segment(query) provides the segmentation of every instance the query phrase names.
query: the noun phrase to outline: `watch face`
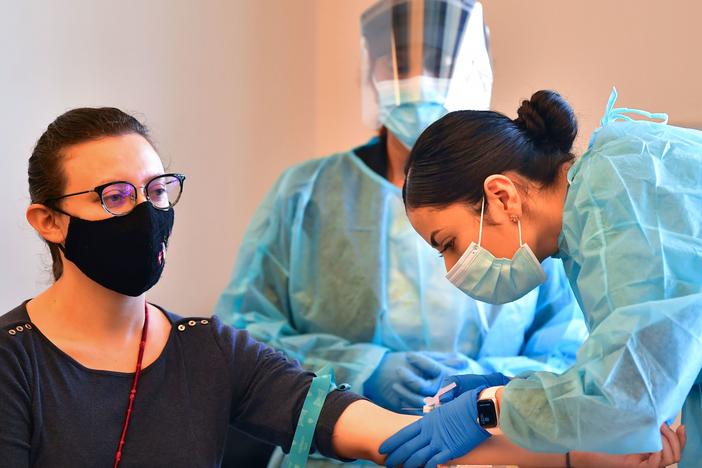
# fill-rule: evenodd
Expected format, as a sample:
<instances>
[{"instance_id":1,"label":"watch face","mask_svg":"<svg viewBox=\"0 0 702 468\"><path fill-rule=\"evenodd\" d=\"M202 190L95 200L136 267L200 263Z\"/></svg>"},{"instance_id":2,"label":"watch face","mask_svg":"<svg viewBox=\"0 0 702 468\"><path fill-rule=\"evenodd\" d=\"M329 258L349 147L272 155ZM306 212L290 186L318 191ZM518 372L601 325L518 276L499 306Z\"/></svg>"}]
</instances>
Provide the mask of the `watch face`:
<instances>
[{"instance_id":1,"label":"watch face","mask_svg":"<svg viewBox=\"0 0 702 468\"><path fill-rule=\"evenodd\" d=\"M492 400L478 400L477 405L478 421L481 427L492 428L497 427L497 415L495 405Z\"/></svg>"}]
</instances>

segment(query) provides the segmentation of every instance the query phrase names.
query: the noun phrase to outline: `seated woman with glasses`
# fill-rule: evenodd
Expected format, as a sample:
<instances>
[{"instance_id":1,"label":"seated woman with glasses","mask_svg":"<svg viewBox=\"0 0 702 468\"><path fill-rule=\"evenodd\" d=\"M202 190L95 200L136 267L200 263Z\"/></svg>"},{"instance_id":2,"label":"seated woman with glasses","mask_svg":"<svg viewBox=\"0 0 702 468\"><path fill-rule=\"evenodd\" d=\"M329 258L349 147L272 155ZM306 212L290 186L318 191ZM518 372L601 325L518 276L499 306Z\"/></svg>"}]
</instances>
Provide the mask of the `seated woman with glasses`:
<instances>
[{"instance_id":1,"label":"seated woman with glasses","mask_svg":"<svg viewBox=\"0 0 702 468\"><path fill-rule=\"evenodd\" d=\"M300 415L314 376L280 353L250 338L248 333L222 325L216 317L182 318L146 301L145 294L161 277L174 220L174 206L181 197L185 175L165 172L146 129L139 121L115 108L84 108L69 111L52 122L38 141L28 164L30 200L26 218L48 245L53 261L54 283L42 293L0 317L0 465L15 467L41 466L62 467L127 466L212 467L221 463L228 424L290 451ZM336 390L326 394L313 434L313 448L328 456L384 461L377 449L382 441L417 418L383 410L351 392ZM564 454L535 454L519 448L497 435L459 461L466 463L519 463L525 466L565 466ZM571 454L575 466L594 466L627 461L638 466L657 466L677 461L683 441L668 429L663 435L664 451L654 455L615 457L592 454Z\"/></svg>"}]
</instances>

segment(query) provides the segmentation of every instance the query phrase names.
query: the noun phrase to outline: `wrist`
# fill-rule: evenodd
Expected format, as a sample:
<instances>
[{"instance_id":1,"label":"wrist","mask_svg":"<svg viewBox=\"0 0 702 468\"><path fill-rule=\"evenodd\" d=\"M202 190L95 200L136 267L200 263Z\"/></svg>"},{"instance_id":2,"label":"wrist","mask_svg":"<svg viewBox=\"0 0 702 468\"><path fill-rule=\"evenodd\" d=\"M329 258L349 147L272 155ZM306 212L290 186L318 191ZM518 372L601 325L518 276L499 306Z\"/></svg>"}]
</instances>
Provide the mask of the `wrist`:
<instances>
[{"instance_id":1,"label":"wrist","mask_svg":"<svg viewBox=\"0 0 702 468\"><path fill-rule=\"evenodd\" d=\"M510 382L510 378L499 372L495 372L485 376L485 380L486 380L489 386L501 386L505 385Z\"/></svg>"},{"instance_id":2,"label":"wrist","mask_svg":"<svg viewBox=\"0 0 702 468\"><path fill-rule=\"evenodd\" d=\"M569 460L570 465L564 465L568 468L601 468L611 466L608 462L607 455L593 452L587 452L569 451Z\"/></svg>"},{"instance_id":3,"label":"wrist","mask_svg":"<svg viewBox=\"0 0 702 468\"><path fill-rule=\"evenodd\" d=\"M494 386L483 389L478 396L478 400L487 399L494 399L495 402L497 415L499 416L500 410L502 393L504 386Z\"/></svg>"},{"instance_id":4,"label":"wrist","mask_svg":"<svg viewBox=\"0 0 702 468\"><path fill-rule=\"evenodd\" d=\"M492 435L502 434L499 428L499 414L500 412L499 401L496 393L501 392L502 386L496 386L494 387L489 387L482 390L477 397L478 424L486 431Z\"/></svg>"},{"instance_id":5,"label":"wrist","mask_svg":"<svg viewBox=\"0 0 702 468\"><path fill-rule=\"evenodd\" d=\"M566 465L566 468L577 468L575 467L582 468L588 465L584 463L583 456L582 458L583 452L568 451L569 456L568 461L570 465Z\"/></svg>"}]
</instances>

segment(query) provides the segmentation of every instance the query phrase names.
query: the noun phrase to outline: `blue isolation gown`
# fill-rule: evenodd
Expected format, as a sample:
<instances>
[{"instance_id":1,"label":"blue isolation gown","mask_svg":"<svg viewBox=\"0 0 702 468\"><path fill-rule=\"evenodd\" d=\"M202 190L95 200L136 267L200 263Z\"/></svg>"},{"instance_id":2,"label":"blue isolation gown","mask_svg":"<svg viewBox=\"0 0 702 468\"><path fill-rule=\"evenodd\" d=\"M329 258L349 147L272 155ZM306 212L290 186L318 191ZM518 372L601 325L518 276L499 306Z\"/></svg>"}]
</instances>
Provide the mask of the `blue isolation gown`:
<instances>
[{"instance_id":1,"label":"blue isolation gown","mask_svg":"<svg viewBox=\"0 0 702 468\"><path fill-rule=\"evenodd\" d=\"M582 314L569 287L560 260L548 260L543 264L551 280L515 303L498 306L479 303L463 294L445 279L444 261L412 228L405 213L400 190L372 170L352 151L297 165L284 173L260 206L245 235L231 280L219 301L215 312L228 324L249 330L255 338L279 349L312 371L333 364L338 382L348 382L356 392L362 392L365 380L372 374L386 352L427 350L463 354L472 360L466 372L483 373L498 371L510 375L533 370L561 371L568 367L586 334ZM369 145L380 144L376 138Z\"/></svg>"},{"instance_id":2,"label":"blue isolation gown","mask_svg":"<svg viewBox=\"0 0 702 468\"><path fill-rule=\"evenodd\" d=\"M698 466L702 457L700 375L702 361L702 132L654 122L621 118L631 109L612 109L617 93L613 93L602 126L593 136L588 150L568 172L570 186L565 202L559 255L563 260L566 272L584 313L590 336L578 352L576 363L562 375L537 371L527 379L512 381L504 390L501 408L501 428L512 441L531 450L563 452L573 450L631 453L659 451L661 446L660 424L674 418L685 402L682 421L687 424L688 440L681 466Z\"/></svg>"}]
</instances>

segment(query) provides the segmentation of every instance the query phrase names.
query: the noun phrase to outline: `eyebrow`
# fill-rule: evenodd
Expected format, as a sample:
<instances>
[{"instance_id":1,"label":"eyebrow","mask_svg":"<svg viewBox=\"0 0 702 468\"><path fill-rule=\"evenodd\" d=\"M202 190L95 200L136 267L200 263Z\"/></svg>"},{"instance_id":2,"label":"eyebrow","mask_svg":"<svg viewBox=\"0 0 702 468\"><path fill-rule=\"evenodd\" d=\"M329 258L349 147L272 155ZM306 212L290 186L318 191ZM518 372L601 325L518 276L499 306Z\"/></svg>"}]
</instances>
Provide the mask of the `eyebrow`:
<instances>
[{"instance_id":1,"label":"eyebrow","mask_svg":"<svg viewBox=\"0 0 702 468\"><path fill-rule=\"evenodd\" d=\"M437 242L435 237L436 235L437 234L443 230L443 228L442 228L435 230L431 233L430 238L430 245L435 248L439 246L438 242Z\"/></svg>"},{"instance_id":2,"label":"eyebrow","mask_svg":"<svg viewBox=\"0 0 702 468\"><path fill-rule=\"evenodd\" d=\"M129 177L121 178L116 178L112 177L110 178L103 179L95 186L105 185L103 184L118 182L127 182L132 183L134 182L130 182ZM144 179L143 183L161 175L165 174L165 172L163 173L157 174L153 174L149 176Z\"/></svg>"}]
</instances>

